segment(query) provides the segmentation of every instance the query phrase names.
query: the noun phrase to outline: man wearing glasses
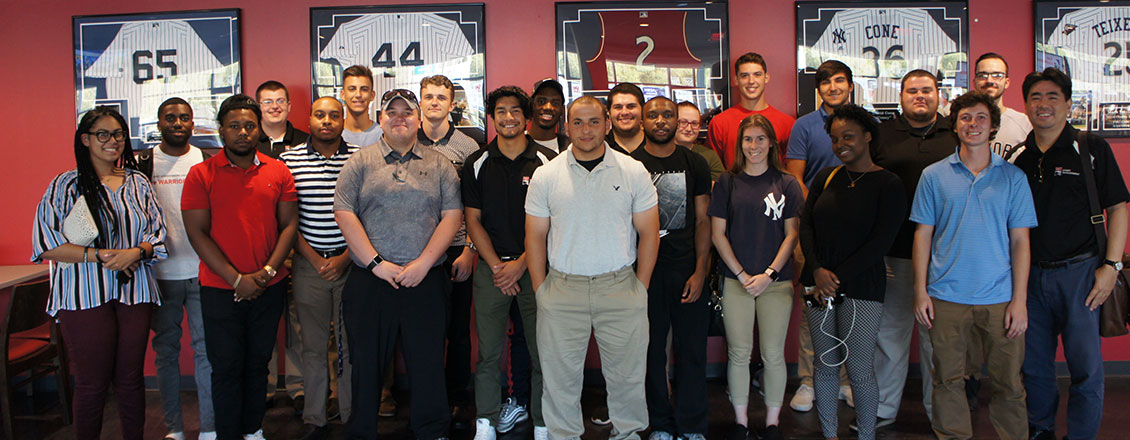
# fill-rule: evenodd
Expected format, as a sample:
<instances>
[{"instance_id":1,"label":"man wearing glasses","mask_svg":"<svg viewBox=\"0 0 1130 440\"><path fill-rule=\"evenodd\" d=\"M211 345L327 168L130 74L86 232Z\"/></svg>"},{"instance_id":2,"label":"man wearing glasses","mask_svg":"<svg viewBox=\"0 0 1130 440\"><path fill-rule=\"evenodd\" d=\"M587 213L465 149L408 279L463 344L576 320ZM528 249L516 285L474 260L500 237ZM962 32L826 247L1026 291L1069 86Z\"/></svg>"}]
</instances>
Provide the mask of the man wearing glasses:
<instances>
[{"instance_id":1,"label":"man wearing glasses","mask_svg":"<svg viewBox=\"0 0 1130 440\"><path fill-rule=\"evenodd\" d=\"M999 54L988 52L979 57L975 65L975 71L973 85L975 90L988 94L995 102L1001 112L1001 123L999 128L991 142L992 152L1006 159L1011 159L1014 147L1024 141L1027 135L1032 129L1032 125L1024 114L1016 110L1006 107L1003 103L1003 94L1010 85L1007 62Z\"/></svg>"},{"instance_id":2,"label":"man wearing glasses","mask_svg":"<svg viewBox=\"0 0 1130 440\"><path fill-rule=\"evenodd\" d=\"M288 120L290 110L289 93L285 86L278 81L270 80L261 84L256 91L256 98L262 111L262 121L257 150L272 158L278 159L280 154L292 146L305 143L308 138L308 133L294 128ZM285 346L285 387L287 394L293 402L297 414L301 416L304 406L304 383L301 368L301 331L293 299L293 293L288 289L286 297L287 302L285 319L286 337L281 341ZM272 402L276 394L278 384L277 363L278 350L272 351L271 360L268 364L267 402Z\"/></svg>"},{"instance_id":3,"label":"man wearing glasses","mask_svg":"<svg viewBox=\"0 0 1130 440\"><path fill-rule=\"evenodd\" d=\"M256 91L256 98L263 113L260 139L257 150L273 158L278 158L281 153L292 146L305 143L308 138L308 133L294 128L288 120L290 109L289 93L284 84L274 80L270 80L261 84ZM299 376L299 388L301 388L301 376ZM290 354L288 350L288 358Z\"/></svg>"},{"instance_id":4,"label":"man wearing glasses","mask_svg":"<svg viewBox=\"0 0 1130 440\"><path fill-rule=\"evenodd\" d=\"M377 439L380 392L399 335L411 385L411 429L417 438L425 440L447 438L451 416L445 390L444 357L446 297L451 282L442 265L448 249L462 222L462 207L458 176L447 158L434 149L423 147L417 139L420 122L419 104L413 91L393 88L382 96L380 122L384 133L376 143L353 154L339 173L333 211L357 270L350 271L342 293L343 319L350 344L352 366L352 412L347 428L346 438Z\"/></svg>"}]
</instances>

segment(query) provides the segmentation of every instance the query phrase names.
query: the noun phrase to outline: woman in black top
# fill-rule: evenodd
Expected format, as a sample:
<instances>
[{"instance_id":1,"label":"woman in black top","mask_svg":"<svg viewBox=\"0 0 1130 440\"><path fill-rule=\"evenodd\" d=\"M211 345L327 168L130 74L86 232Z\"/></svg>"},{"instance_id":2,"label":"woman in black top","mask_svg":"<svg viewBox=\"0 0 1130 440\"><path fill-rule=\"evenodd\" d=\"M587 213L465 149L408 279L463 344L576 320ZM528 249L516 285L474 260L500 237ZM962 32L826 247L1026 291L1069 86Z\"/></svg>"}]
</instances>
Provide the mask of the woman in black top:
<instances>
[{"instance_id":1,"label":"woman in black top","mask_svg":"<svg viewBox=\"0 0 1130 440\"><path fill-rule=\"evenodd\" d=\"M873 365L873 357L882 311L886 271L883 257L893 242L906 211L906 200L901 182L896 175L874 164L870 157L869 144L877 133L878 125L872 114L857 106L849 104L838 108L825 126L832 139L834 153L845 165L822 169L815 177L801 218L800 239L806 262L801 280L806 287L806 299L816 304L805 307L816 357L814 381L817 408L825 438L837 438L837 395L839 387L838 367L845 363L851 381L860 439L874 439L879 395Z\"/></svg>"}]
</instances>

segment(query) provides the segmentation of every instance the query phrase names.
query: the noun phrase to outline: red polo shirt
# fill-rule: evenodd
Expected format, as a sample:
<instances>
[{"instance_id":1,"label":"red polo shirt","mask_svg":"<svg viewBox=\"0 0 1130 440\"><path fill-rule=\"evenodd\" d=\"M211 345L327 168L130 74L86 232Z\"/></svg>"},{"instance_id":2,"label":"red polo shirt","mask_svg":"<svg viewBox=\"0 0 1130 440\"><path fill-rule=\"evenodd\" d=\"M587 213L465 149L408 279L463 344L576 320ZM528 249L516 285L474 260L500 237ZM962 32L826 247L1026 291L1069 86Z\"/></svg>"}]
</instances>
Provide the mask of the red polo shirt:
<instances>
[{"instance_id":1,"label":"red polo shirt","mask_svg":"<svg viewBox=\"0 0 1130 440\"><path fill-rule=\"evenodd\" d=\"M737 146L738 130L742 121L747 117L753 114L761 114L769 120L778 139L780 159L784 160L788 141L795 119L771 106L761 111L748 110L740 105L735 105L712 118L708 127L707 146L715 150L727 169L732 165Z\"/></svg>"},{"instance_id":2,"label":"red polo shirt","mask_svg":"<svg viewBox=\"0 0 1130 440\"><path fill-rule=\"evenodd\" d=\"M192 167L185 180L181 202L181 210L209 209L211 221L210 235L233 266L241 273L250 273L260 270L267 262L279 239L279 228L276 212L279 201L297 201L297 194L293 176L283 162L256 151L256 163L245 170L230 163L223 150L212 157ZM201 261L198 275L201 285L223 289L233 288ZM288 272L284 264L279 266L278 272L269 284L274 284L282 280Z\"/></svg>"}]
</instances>

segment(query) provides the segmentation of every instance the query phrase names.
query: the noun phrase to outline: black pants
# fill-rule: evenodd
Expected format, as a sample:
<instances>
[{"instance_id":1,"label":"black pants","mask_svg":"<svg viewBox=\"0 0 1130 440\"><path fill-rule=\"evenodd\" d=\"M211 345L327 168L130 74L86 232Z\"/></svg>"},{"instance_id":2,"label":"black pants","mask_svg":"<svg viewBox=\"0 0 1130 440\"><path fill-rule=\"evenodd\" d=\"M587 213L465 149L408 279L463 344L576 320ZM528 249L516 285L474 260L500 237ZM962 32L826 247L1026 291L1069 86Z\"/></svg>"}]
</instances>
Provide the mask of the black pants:
<instances>
[{"instance_id":1,"label":"black pants","mask_svg":"<svg viewBox=\"0 0 1130 440\"><path fill-rule=\"evenodd\" d=\"M470 404L471 400L469 388L471 376L471 349L470 326L473 280L469 278L462 282L452 282L450 292L450 314L447 333L447 351L445 371L448 396L452 404ZM450 246L447 252L447 257L443 265L445 271L449 278L453 277L452 265L455 260L464 250L464 246Z\"/></svg>"},{"instance_id":2,"label":"black pants","mask_svg":"<svg viewBox=\"0 0 1130 440\"><path fill-rule=\"evenodd\" d=\"M285 279L271 286L256 300L234 302L233 290L201 286L201 303L207 355L212 367L212 398L215 415L215 425L219 440L239 440L246 434L254 433L260 429L266 409L265 400L269 359L274 348L280 320L285 304L285 294L290 280Z\"/></svg>"},{"instance_id":3,"label":"black pants","mask_svg":"<svg viewBox=\"0 0 1130 440\"><path fill-rule=\"evenodd\" d=\"M707 402L705 374L707 335L709 312L706 295L701 295L695 303L681 303L684 286L694 270L693 264L668 264L660 262L656 265L648 292L648 314L650 333L645 384L650 426L653 431L662 431L675 435L695 433L705 435L707 431ZM668 331L672 332L672 349L675 359L675 408L671 404L668 391L667 372L668 358L666 348Z\"/></svg>"},{"instance_id":4,"label":"black pants","mask_svg":"<svg viewBox=\"0 0 1130 440\"><path fill-rule=\"evenodd\" d=\"M347 334L352 365L352 412L346 431L346 439L377 439L378 412L385 370L393 356L399 334L411 390L410 425L417 439L430 440L448 436L450 417L444 379L444 343L447 295L451 283L442 267L433 267L418 286L395 288L364 269L350 271L342 295L343 319Z\"/></svg>"}]
</instances>

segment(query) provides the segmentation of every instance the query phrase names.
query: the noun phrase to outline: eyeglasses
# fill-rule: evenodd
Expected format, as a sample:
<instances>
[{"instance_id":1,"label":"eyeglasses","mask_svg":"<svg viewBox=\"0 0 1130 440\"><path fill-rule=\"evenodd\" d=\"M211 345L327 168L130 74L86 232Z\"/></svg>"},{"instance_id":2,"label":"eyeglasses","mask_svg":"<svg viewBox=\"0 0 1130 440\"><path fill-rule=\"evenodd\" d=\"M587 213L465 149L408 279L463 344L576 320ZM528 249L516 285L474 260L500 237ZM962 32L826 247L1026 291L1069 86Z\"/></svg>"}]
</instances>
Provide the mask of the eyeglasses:
<instances>
[{"instance_id":1,"label":"eyeglasses","mask_svg":"<svg viewBox=\"0 0 1130 440\"><path fill-rule=\"evenodd\" d=\"M1002 72L977 72L974 76L978 79L990 79L988 78L997 79L1002 79L1006 77L1006 73Z\"/></svg>"},{"instance_id":2,"label":"eyeglasses","mask_svg":"<svg viewBox=\"0 0 1130 440\"><path fill-rule=\"evenodd\" d=\"M95 132L89 132L86 134L94 135L99 142L105 143L109 141L111 137L116 141L121 141L125 138L126 134L123 130L118 130L111 132L102 130Z\"/></svg>"},{"instance_id":3,"label":"eyeglasses","mask_svg":"<svg viewBox=\"0 0 1130 440\"><path fill-rule=\"evenodd\" d=\"M697 128L701 126L701 122L699 121L679 120L678 123L678 127L681 128L690 127Z\"/></svg>"},{"instance_id":4,"label":"eyeglasses","mask_svg":"<svg viewBox=\"0 0 1130 440\"><path fill-rule=\"evenodd\" d=\"M274 104L278 104L279 106L283 106L287 104L288 100L284 98L279 98L272 100L270 99L259 101L259 104L263 107L268 107Z\"/></svg>"}]
</instances>

